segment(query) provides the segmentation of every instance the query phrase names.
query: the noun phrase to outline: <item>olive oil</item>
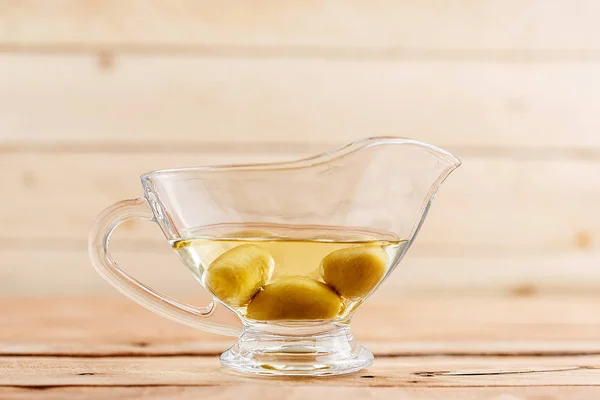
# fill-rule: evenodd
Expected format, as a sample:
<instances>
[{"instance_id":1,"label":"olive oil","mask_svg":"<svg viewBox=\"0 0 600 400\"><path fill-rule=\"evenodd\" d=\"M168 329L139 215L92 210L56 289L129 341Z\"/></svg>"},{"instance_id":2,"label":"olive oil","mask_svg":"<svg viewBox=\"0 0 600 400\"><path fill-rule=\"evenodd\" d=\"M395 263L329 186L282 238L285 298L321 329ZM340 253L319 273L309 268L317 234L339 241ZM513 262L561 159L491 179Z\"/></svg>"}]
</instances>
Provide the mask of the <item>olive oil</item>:
<instances>
[{"instance_id":1,"label":"olive oil","mask_svg":"<svg viewBox=\"0 0 600 400\"><path fill-rule=\"evenodd\" d=\"M248 319L262 321L303 321L344 320L374 290L407 247L408 241L399 239L390 234L366 230L335 227L260 225L222 225L199 229L190 232L183 238L171 242L172 247L205 287L222 303Z\"/></svg>"}]
</instances>

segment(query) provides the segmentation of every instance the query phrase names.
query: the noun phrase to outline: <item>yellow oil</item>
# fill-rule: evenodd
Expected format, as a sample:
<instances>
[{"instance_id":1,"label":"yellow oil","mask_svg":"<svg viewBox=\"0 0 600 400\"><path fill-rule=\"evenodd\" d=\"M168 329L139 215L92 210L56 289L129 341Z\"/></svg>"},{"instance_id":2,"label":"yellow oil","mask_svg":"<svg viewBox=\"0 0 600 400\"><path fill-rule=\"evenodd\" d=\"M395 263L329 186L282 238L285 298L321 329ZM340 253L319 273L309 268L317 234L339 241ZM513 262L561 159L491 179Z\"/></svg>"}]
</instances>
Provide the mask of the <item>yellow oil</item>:
<instances>
[{"instance_id":1,"label":"yellow oil","mask_svg":"<svg viewBox=\"0 0 600 400\"><path fill-rule=\"evenodd\" d=\"M367 230L317 226L245 225L230 224L198 229L187 233L184 238L172 241L172 247L208 290L225 305L246 318L267 321L344 320L372 292L405 249L408 241L396 238L393 234Z\"/></svg>"}]
</instances>

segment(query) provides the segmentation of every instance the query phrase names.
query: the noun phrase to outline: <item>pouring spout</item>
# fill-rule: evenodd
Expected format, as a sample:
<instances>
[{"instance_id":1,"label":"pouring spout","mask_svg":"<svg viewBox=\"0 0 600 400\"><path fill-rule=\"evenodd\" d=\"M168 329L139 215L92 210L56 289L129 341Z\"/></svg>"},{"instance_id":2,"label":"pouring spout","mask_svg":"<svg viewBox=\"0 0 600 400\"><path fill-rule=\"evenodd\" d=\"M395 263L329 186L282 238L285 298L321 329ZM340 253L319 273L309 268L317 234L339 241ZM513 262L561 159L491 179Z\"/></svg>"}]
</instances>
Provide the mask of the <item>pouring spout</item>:
<instances>
[{"instance_id":1,"label":"pouring spout","mask_svg":"<svg viewBox=\"0 0 600 400\"><path fill-rule=\"evenodd\" d=\"M371 148L384 146L388 147L392 145L399 146L400 144L404 148L417 148L432 155L448 165L450 172L461 165L462 161L449 152L433 145L423 142L407 138L397 137L381 136L379 137L371 137L358 140L309 158L282 163L277 163L279 166L288 168L305 167L329 163L344 158Z\"/></svg>"},{"instance_id":2,"label":"pouring spout","mask_svg":"<svg viewBox=\"0 0 600 400\"><path fill-rule=\"evenodd\" d=\"M362 225L385 229L394 233L400 238L412 241L418 232L427 214L431 202L441 185L452 172L461 165L461 161L449 152L435 146L412 139L393 137L372 137L358 141L308 160L310 164L328 165L328 169L338 169L337 178L346 182L346 187L353 188L352 193L346 191L347 200L346 215L348 220L359 221Z\"/></svg>"}]
</instances>

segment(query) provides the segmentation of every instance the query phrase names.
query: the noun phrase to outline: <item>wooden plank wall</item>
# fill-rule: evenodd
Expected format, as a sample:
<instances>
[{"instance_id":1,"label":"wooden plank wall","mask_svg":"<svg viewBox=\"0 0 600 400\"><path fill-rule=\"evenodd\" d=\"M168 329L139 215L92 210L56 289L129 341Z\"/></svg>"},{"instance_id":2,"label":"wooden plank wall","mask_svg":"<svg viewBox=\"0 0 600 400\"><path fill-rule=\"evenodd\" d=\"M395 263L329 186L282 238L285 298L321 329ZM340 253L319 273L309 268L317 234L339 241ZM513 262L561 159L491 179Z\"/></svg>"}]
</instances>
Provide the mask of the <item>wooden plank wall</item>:
<instances>
[{"instance_id":1,"label":"wooden plank wall","mask_svg":"<svg viewBox=\"0 0 600 400\"><path fill-rule=\"evenodd\" d=\"M314 153L363 137L378 135L409 136L447 148L463 159L464 164L442 187L418 241L400 269L381 290L385 293L477 291L483 293L549 291L569 292L596 291L600 286L600 29L600 4L594 0L548 2L540 0L318 2L266 1L84 1L0 0L0 181L2 185L0 215L0 295L30 295L114 292L93 273L86 256L86 234L95 216L110 203L139 195L138 174L151 169L229 162L294 158ZM199 290L160 238L159 230L133 224L116 233L116 257L129 269L169 293Z\"/></svg>"}]
</instances>

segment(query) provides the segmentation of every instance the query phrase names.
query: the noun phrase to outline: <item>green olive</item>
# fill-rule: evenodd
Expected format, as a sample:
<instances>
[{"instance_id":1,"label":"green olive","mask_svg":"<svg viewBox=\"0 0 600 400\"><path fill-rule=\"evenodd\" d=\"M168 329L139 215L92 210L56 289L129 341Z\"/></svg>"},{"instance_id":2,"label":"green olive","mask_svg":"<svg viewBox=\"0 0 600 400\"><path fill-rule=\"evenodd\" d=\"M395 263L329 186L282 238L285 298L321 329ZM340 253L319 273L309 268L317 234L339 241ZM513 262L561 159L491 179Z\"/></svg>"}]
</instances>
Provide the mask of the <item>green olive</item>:
<instances>
[{"instance_id":1,"label":"green olive","mask_svg":"<svg viewBox=\"0 0 600 400\"><path fill-rule=\"evenodd\" d=\"M274 269L274 261L270 253L261 247L253 244L244 244L229 250L222 254L210 264L206 272L205 279L206 286L215 296L226 304L232 306L242 306L248 303L252 298L271 277Z\"/></svg>"},{"instance_id":2,"label":"green olive","mask_svg":"<svg viewBox=\"0 0 600 400\"><path fill-rule=\"evenodd\" d=\"M379 246L371 245L354 247L337 250L327 255L321 262L321 272L324 282L333 288L343 297L354 300L360 299L368 295L383 278L387 270L388 262L388 257L384 250Z\"/></svg>"},{"instance_id":3,"label":"green olive","mask_svg":"<svg viewBox=\"0 0 600 400\"><path fill-rule=\"evenodd\" d=\"M331 319L337 316L340 311L342 304L341 298L329 287L321 282L305 277L291 276L282 278L264 287L262 291L257 294L248 306L246 315L249 319L258 320L320 320Z\"/></svg>"}]
</instances>

